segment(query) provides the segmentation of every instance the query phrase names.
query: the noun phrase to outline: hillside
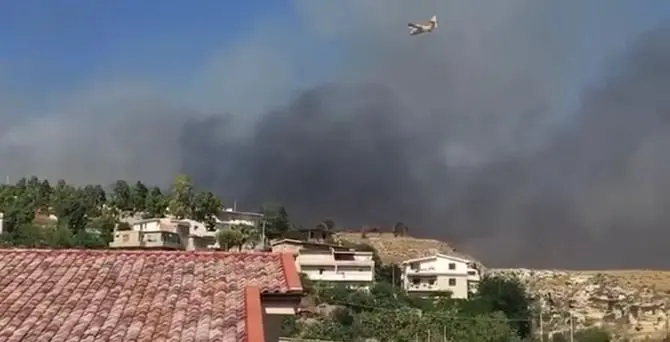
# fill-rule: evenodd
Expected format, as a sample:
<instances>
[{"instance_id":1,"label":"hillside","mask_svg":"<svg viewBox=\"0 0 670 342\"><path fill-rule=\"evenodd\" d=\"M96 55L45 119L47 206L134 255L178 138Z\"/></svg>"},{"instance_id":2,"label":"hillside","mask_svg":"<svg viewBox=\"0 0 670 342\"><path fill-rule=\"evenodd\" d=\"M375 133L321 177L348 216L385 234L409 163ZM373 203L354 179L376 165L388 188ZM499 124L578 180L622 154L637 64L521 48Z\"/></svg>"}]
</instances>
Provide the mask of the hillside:
<instances>
[{"instance_id":1,"label":"hillside","mask_svg":"<svg viewBox=\"0 0 670 342\"><path fill-rule=\"evenodd\" d=\"M399 263L405 260L433 255L437 253L472 258L457 252L454 247L445 242L431 239L421 239L408 236L404 237L396 237L391 233L387 232L375 233L368 233L366 238L362 238L361 233L347 232L339 232L334 237L336 241L345 241L357 244L365 243L370 245L376 249L383 263L388 264Z\"/></svg>"},{"instance_id":2,"label":"hillside","mask_svg":"<svg viewBox=\"0 0 670 342\"><path fill-rule=\"evenodd\" d=\"M488 270L494 274L518 277L525 283L530 293L536 298L537 310L542 312L544 333L569 331L571 315L575 329L593 327L604 327L622 337L635 341L648 339L656 341L666 337L670 331L668 311L670 300L670 271L638 270L614 270L592 271L505 269Z\"/></svg>"},{"instance_id":3,"label":"hillside","mask_svg":"<svg viewBox=\"0 0 670 342\"><path fill-rule=\"evenodd\" d=\"M569 331L571 314L576 329L592 327L604 327L620 336L635 340L648 338L656 339L665 337L670 331L670 271L640 270L617 270L583 271L559 270L536 270L516 268L517 269L489 269L489 273L520 278L536 301L538 316L541 306L543 326L542 330L546 333ZM362 238L360 233L348 232L341 232L335 235L335 239L352 243L365 243L374 247L385 264L395 263L414 258L432 255L437 252L450 255L467 256L455 251L454 246L442 241L409 237L394 237L392 233L369 233L366 238Z\"/></svg>"}]
</instances>

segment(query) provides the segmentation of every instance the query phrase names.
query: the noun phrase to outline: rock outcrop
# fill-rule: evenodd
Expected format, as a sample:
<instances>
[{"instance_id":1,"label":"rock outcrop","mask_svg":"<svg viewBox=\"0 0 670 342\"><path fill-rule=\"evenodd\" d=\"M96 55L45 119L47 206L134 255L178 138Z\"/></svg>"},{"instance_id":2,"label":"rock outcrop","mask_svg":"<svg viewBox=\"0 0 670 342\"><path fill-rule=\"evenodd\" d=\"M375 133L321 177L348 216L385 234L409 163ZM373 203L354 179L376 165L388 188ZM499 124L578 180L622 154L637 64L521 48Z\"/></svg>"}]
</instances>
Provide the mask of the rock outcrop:
<instances>
[{"instance_id":1,"label":"rock outcrop","mask_svg":"<svg viewBox=\"0 0 670 342\"><path fill-rule=\"evenodd\" d=\"M476 261L473 257L458 252L454 247L447 243L439 240L417 238L409 236L394 236L393 233L385 232L376 232L370 233L363 237L361 233L343 232L339 232L334 237L336 241L344 241L356 244L368 244L377 250L379 256L384 264L397 264L410 259L425 257L434 255L438 253L462 257Z\"/></svg>"},{"instance_id":2,"label":"rock outcrop","mask_svg":"<svg viewBox=\"0 0 670 342\"><path fill-rule=\"evenodd\" d=\"M670 272L658 271L573 271L551 270L509 269L491 269L489 273L519 278L525 285L535 300L534 309L537 321L535 326L546 334L569 333L572 326L575 331L594 327L603 328L612 332L619 338L635 341L662 341L670 332L668 311L670 303Z\"/></svg>"}]
</instances>

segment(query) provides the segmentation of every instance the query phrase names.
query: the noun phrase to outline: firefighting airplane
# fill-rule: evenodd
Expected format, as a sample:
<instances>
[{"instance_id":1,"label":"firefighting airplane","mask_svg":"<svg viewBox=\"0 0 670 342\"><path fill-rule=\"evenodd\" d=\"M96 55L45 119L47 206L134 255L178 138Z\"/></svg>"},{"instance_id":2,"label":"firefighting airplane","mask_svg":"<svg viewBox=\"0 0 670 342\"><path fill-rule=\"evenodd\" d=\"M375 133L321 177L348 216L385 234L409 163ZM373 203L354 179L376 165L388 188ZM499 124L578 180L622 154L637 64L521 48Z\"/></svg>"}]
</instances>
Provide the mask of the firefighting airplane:
<instances>
[{"instance_id":1,"label":"firefighting airplane","mask_svg":"<svg viewBox=\"0 0 670 342\"><path fill-rule=\"evenodd\" d=\"M432 32L436 27L437 29L438 24L436 16L432 16L429 20L416 23L408 23L409 35L413 36L421 34L428 32Z\"/></svg>"}]
</instances>

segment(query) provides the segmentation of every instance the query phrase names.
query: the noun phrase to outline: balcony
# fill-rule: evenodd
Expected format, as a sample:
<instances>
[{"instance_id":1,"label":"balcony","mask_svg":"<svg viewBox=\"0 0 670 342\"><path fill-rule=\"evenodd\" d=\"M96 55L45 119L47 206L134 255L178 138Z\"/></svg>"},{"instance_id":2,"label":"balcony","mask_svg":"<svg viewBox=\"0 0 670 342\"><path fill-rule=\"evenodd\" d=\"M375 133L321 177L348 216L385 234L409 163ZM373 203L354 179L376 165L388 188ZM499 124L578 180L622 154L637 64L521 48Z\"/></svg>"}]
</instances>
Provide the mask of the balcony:
<instances>
[{"instance_id":1,"label":"balcony","mask_svg":"<svg viewBox=\"0 0 670 342\"><path fill-rule=\"evenodd\" d=\"M370 271L371 272L355 272L330 271L321 273L315 272L306 272L308 276L311 280L329 281L336 282L372 282L374 279L374 273Z\"/></svg>"},{"instance_id":2,"label":"balcony","mask_svg":"<svg viewBox=\"0 0 670 342\"><path fill-rule=\"evenodd\" d=\"M406 269L407 274L410 275L420 276L423 275L429 276L430 275L445 274L449 274L449 272L440 272L431 267L431 268L414 269L410 268Z\"/></svg>"},{"instance_id":3,"label":"balcony","mask_svg":"<svg viewBox=\"0 0 670 342\"><path fill-rule=\"evenodd\" d=\"M438 283L432 284L428 283L424 283L416 284L410 283L407 287L407 291L410 292L436 292L441 290L437 284Z\"/></svg>"},{"instance_id":4,"label":"balcony","mask_svg":"<svg viewBox=\"0 0 670 342\"><path fill-rule=\"evenodd\" d=\"M374 266L374 261L370 260L335 260L331 258L320 258L308 257L300 256L299 261L300 265L309 266L323 266L330 267L343 266L350 267L373 268Z\"/></svg>"}]
</instances>

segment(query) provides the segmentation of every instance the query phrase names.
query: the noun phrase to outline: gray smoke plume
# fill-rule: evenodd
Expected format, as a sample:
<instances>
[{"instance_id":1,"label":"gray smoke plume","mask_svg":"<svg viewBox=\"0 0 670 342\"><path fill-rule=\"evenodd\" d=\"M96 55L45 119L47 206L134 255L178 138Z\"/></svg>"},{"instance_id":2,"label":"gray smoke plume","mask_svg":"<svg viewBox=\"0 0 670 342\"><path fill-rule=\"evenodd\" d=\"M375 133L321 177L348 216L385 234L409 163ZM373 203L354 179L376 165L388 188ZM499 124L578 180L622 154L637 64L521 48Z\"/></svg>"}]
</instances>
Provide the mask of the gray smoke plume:
<instances>
[{"instance_id":1,"label":"gray smoke plume","mask_svg":"<svg viewBox=\"0 0 670 342\"><path fill-rule=\"evenodd\" d=\"M132 70L104 70L115 82L96 79L63 97L52 93L48 99L21 92L10 62L0 64L0 176L13 178L32 175L78 183L111 183L117 179L165 185L180 170L192 174L198 187L211 187L229 204L234 200L247 209L272 200L285 204L293 218L308 226L325 217L333 217L339 226L354 227L363 224L391 225L400 219L409 226L413 235L443 239L495 266L588 267L668 267L664 245L668 183L668 97L663 93L670 83L670 33L661 30L641 36L669 16L660 9L664 1L635 2L610 0L584 2L515 0L503 1L458 1L352 0L330 1L294 0L297 21L266 20L245 29L246 38L215 56L203 56L207 63L193 68L181 87L137 79ZM437 14L441 25L435 33L411 38L405 28L407 21L424 19Z\"/></svg>"},{"instance_id":2,"label":"gray smoke plume","mask_svg":"<svg viewBox=\"0 0 670 342\"><path fill-rule=\"evenodd\" d=\"M309 225L322 217L333 216L340 225L380 224L390 226L398 219L413 227L412 234L448 240L492 265L583 268L596 267L667 267L663 243L670 202L670 159L665 151L670 141L666 116L670 115L670 102L664 92L670 85L670 31L659 31L642 37L611 65L606 77L579 95L573 106L569 106L571 95L563 93L565 73L573 72L569 54L575 51L570 40L542 24L546 6L527 6L509 12L510 17L496 24L475 26L444 34L447 38L396 39L369 28L377 38L365 51L383 51L386 60L378 60L359 76L343 76L343 81L310 88L285 105L260 117L247 139L229 138L237 132L234 116L190 123L182 140L184 167L201 184L213 187L249 206L273 199L286 205L292 215Z\"/></svg>"}]
</instances>

